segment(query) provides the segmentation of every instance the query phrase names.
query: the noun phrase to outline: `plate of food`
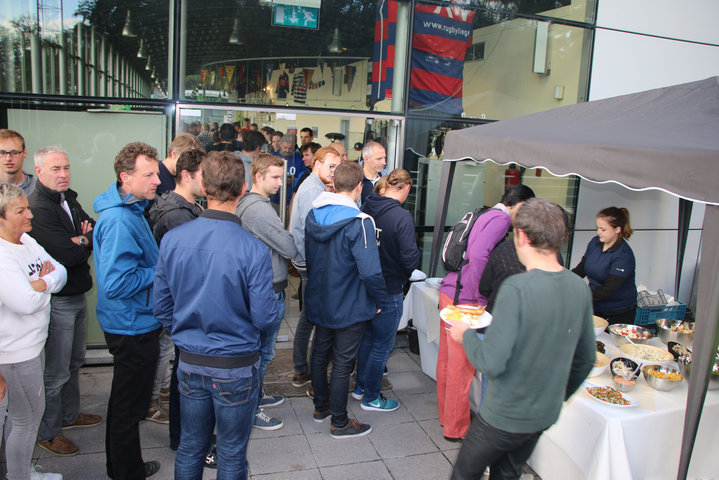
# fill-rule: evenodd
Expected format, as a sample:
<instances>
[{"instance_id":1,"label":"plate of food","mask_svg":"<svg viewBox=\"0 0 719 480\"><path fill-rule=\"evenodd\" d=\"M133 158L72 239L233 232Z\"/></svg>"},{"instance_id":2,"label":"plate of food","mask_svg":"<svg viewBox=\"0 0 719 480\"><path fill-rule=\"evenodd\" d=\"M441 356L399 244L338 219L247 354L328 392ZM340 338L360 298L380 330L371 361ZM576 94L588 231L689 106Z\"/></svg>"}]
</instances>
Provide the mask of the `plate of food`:
<instances>
[{"instance_id":1,"label":"plate of food","mask_svg":"<svg viewBox=\"0 0 719 480\"><path fill-rule=\"evenodd\" d=\"M440 318L445 322L452 325L458 322L463 322L469 325L470 328L475 329L485 328L491 324L492 316L490 313L485 311L484 307L480 307L468 305L449 305L440 311Z\"/></svg>"},{"instance_id":2,"label":"plate of food","mask_svg":"<svg viewBox=\"0 0 719 480\"><path fill-rule=\"evenodd\" d=\"M612 386L601 386L585 381L581 389L592 399L604 405L619 408L629 408L638 406L640 402L625 393L620 392Z\"/></svg>"}]
</instances>

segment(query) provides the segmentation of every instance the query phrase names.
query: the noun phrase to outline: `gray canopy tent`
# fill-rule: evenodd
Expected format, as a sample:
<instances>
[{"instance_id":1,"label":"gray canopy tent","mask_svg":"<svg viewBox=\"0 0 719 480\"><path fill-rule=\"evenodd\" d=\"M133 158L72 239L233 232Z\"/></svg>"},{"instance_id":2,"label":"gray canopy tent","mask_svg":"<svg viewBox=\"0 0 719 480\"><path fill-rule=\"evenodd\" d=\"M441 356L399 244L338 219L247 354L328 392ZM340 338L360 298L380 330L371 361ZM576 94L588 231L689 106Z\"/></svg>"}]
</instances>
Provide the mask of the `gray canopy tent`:
<instances>
[{"instance_id":1,"label":"gray canopy tent","mask_svg":"<svg viewBox=\"0 0 719 480\"><path fill-rule=\"evenodd\" d=\"M492 161L500 165L515 164L528 168L544 168L556 176L577 175L591 182L602 183L613 182L633 190L661 190L680 198L676 288L678 293L679 277L692 202L706 203L702 237L710 239L719 238L719 76L704 80L601 100L578 104L447 133L444 149L445 159L443 165L429 274L434 275L436 271L454 170L457 161ZM686 409L680 461L677 478L686 479L713 363L719 340L719 250L714 242L703 242L699 272L693 361Z\"/></svg>"}]
</instances>

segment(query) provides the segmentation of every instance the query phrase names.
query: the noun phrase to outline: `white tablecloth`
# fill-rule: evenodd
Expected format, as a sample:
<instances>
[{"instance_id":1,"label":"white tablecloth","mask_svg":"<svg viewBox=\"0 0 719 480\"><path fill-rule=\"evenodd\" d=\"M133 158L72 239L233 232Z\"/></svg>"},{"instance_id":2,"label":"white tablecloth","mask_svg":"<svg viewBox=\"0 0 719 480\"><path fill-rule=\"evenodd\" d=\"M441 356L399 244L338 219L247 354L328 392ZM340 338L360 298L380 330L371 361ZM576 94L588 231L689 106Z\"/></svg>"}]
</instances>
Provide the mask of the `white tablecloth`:
<instances>
[{"instance_id":1,"label":"white tablecloth","mask_svg":"<svg viewBox=\"0 0 719 480\"><path fill-rule=\"evenodd\" d=\"M671 392L657 391L650 387L641 374L637 386L628 394L639 401L639 407L620 408L603 405L589 397L581 389L565 403L558 422L541 436L539 442L528 463L544 480L583 479L612 480L646 480L675 479L679 463L686 399L688 387L686 382ZM707 396L689 470L689 478L718 479L719 472L719 391L710 391ZM621 353L607 333L603 333L598 339L606 343L608 356L613 359ZM592 383L611 386L611 373L606 372L599 376L587 379ZM651 344L665 348L663 343L654 338Z\"/></svg>"},{"instance_id":2,"label":"white tablecloth","mask_svg":"<svg viewBox=\"0 0 719 480\"><path fill-rule=\"evenodd\" d=\"M422 281L412 283L403 303L403 314L400 320L399 329L405 328L409 319L413 319L413 325L419 330L427 334L427 342L430 343L439 339L439 327L440 321L438 308L439 300L439 294L438 290L429 286Z\"/></svg>"}]
</instances>

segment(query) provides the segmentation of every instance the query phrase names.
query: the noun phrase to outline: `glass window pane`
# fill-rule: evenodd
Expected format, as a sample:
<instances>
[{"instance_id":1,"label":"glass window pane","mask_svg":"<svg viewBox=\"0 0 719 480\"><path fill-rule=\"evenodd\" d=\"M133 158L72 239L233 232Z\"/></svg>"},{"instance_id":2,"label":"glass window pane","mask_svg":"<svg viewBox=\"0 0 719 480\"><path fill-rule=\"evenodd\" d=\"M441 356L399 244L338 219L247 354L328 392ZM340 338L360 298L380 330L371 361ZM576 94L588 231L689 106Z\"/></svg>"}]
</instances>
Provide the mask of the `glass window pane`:
<instances>
[{"instance_id":1,"label":"glass window pane","mask_svg":"<svg viewBox=\"0 0 719 480\"><path fill-rule=\"evenodd\" d=\"M78 1L47 0L35 2L2 1L0 13L0 91L9 92L63 95L132 98L165 98L167 87L169 4L168 0L116 2L108 0Z\"/></svg>"},{"instance_id":2,"label":"glass window pane","mask_svg":"<svg viewBox=\"0 0 719 480\"><path fill-rule=\"evenodd\" d=\"M467 6L438 7L434 4L418 3L415 7L415 17L409 97L410 110L425 115L437 115L499 120L585 101L592 35L592 29L518 17L510 13ZM551 11L566 9L567 17L579 7L573 3ZM534 5L559 4L563 2L527 2ZM511 2L491 2L499 8ZM547 14L546 10L531 13Z\"/></svg>"},{"instance_id":3,"label":"glass window pane","mask_svg":"<svg viewBox=\"0 0 719 480\"><path fill-rule=\"evenodd\" d=\"M319 9L273 4L269 2L244 2L240 8L236 2L218 1L210 4L202 0L187 0L186 25L183 29L184 45L184 84L181 89L184 99L208 102L358 110L390 111L389 103L370 107L369 99L376 14L376 3L356 1L318 1Z\"/></svg>"}]
</instances>

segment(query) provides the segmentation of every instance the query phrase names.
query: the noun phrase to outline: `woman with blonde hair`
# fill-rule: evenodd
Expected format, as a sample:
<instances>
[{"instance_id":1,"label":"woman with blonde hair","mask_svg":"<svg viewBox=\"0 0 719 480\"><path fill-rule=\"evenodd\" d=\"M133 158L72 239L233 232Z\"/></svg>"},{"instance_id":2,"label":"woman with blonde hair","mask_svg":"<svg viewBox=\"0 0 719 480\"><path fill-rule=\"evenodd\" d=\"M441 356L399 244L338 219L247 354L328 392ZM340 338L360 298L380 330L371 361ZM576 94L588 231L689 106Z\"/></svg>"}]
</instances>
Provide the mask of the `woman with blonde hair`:
<instances>
[{"instance_id":1,"label":"woman with blonde hair","mask_svg":"<svg viewBox=\"0 0 719 480\"><path fill-rule=\"evenodd\" d=\"M383 305L381 312L368 322L358 354L357 367L357 387L352 394L353 398L362 401L361 408L370 411L388 412L396 410L399 405L396 400L385 398L380 392L381 384L384 368L394 346L396 333L403 307L403 289L414 269L418 268L421 258L416 239L414 222L411 213L401 206L407 198L412 185L412 179L405 169L395 169L388 175L382 176L375 186L375 190L363 202L361 211L373 217L378 231L379 256L385 284L391 300L388 305Z\"/></svg>"},{"instance_id":2,"label":"woman with blonde hair","mask_svg":"<svg viewBox=\"0 0 719 480\"><path fill-rule=\"evenodd\" d=\"M3 287L0 291L0 372L7 385L7 407L12 426L6 443L7 479L12 480L52 480L63 479L61 474L36 472L31 464L33 451L45 406L42 353L48 333L51 294L57 292L65 285L67 277L65 268L55 260L30 236L32 214L25 193L18 187L5 183L0 183L0 269Z\"/></svg>"},{"instance_id":3,"label":"woman with blonde hair","mask_svg":"<svg viewBox=\"0 0 719 480\"><path fill-rule=\"evenodd\" d=\"M592 291L594 314L608 320L609 324L633 324L635 318L637 293L635 281L635 258L632 250L626 241L632 234L629 218L629 213L626 208L609 207L602 210L597 214L596 220L597 234L589 243L581 261L572 271L581 277L587 277Z\"/></svg>"}]
</instances>

